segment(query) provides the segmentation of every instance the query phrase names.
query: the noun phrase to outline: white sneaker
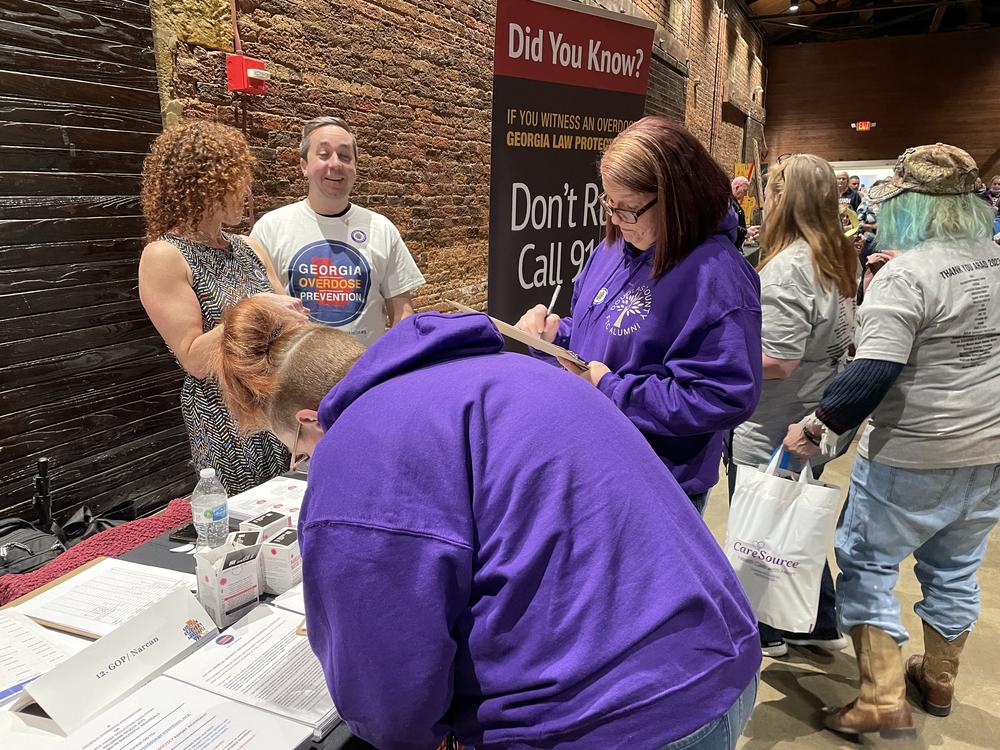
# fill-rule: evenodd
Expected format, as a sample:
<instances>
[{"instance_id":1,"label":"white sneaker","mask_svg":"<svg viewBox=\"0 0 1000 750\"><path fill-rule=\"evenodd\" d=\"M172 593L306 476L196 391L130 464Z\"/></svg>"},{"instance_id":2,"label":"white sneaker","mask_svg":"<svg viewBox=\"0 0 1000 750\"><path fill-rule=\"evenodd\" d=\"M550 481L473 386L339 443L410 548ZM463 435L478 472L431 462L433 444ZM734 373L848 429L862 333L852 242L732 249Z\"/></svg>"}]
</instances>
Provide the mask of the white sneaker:
<instances>
[{"instance_id":1,"label":"white sneaker","mask_svg":"<svg viewBox=\"0 0 1000 750\"><path fill-rule=\"evenodd\" d=\"M788 653L788 648L786 642L783 640L776 641L762 642L761 647L762 655L768 657L774 658L784 656Z\"/></svg>"},{"instance_id":2,"label":"white sneaker","mask_svg":"<svg viewBox=\"0 0 1000 750\"><path fill-rule=\"evenodd\" d=\"M798 638L793 636L785 638L785 643L798 646L809 646L832 652L844 650L848 645L848 640L844 636L840 636L833 638L818 638L802 637Z\"/></svg>"}]
</instances>

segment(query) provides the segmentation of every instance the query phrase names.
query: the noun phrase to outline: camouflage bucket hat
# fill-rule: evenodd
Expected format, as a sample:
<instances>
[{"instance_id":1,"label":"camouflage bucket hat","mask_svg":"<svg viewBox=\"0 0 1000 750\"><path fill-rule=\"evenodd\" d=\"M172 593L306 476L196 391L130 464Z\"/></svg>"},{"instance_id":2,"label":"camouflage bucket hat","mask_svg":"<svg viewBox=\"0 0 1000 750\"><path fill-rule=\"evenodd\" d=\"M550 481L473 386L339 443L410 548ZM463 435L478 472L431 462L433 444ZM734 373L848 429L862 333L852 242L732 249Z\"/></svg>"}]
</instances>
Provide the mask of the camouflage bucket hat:
<instances>
[{"instance_id":1,"label":"camouflage bucket hat","mask_svg":"<svg viewBox=\"0 0 1000 750\"><path fill-rule=\"evenodd\" d=\"M869 192L870 202L881 202L907 191L935 195L956 195L974 192L978 171L976 163L966 151L951 145L939 143L907 149L898 159L892 176L872 186Z\"/></svg>"}]
</instances>

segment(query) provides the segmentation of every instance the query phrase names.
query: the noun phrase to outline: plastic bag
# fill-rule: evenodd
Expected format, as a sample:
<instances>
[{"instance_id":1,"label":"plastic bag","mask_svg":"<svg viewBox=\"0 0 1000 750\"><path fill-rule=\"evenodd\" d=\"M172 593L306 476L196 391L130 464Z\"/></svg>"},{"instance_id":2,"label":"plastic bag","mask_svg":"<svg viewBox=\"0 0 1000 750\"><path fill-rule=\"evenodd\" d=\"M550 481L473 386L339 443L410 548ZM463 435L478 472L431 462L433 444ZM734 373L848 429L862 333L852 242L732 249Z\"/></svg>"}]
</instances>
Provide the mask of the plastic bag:
<instances>
[{"instance_id":1,"label":"plastic bag","mask_svg":"<svg viewBox=\"0 0 1000 750\"><path fill-rule=\"evenodd\" d=\"M841 505L840 489L812 480L808 462L797 477L778 470L783 451L778 450L764 470L746 466L739 466L730 513L724 550L745 590L759 620L778 629L798 633L809 632L814 628L822 573L834 536Z\"/></svg>"}]
</instances>

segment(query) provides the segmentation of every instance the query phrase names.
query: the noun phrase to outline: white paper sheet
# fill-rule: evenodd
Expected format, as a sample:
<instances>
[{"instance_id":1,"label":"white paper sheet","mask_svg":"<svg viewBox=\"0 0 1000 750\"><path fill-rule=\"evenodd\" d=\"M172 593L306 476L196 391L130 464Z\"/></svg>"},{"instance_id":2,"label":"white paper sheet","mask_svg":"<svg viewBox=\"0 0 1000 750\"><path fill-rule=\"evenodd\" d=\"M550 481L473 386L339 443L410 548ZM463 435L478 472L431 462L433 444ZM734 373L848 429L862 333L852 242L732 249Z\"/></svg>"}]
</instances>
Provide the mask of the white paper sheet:
<instances>
[{"instance_id":1,"label":"white paper sheet","mask_svg":"<svg viewBox=\"0 0 1000 750\"><path fill-rule=\"evenodd\" d=\"M317 729L317 737L321 736L339 721L320 664L310 648L306 637L295 634L302 621L301 615L262 604L216 638L167 671L166 675L190 684L306 724Z\"/></svg>"},{"instance_id":2,"label":"white paper sheet","mask_svg":"<svg viewBox=\"0 0 1000 750\"><path fill-rule=\"evenodd\" d=\"M50 627L65 629L96 638L109 634L116 628L174 591L180 589L192 590L195 583L194 575L115 559L107 559L79 573L53 588L43 592L19 605L14 609Z\"/></svg>"},{"instance_id":3,"label":"white paper sheet","mask_svg":"<svg viewBox=\"0 0 1000 750\"><path fill-rule=\"evenodd\" d=\"M277 607L305 616L305 610L303 585L301 582L274 599L273 604Z\"/></svg>"},{"instance_id":4,"label":"white paper sheet","mask_svg":"<svg viewBox=\"0 0 1000 750\"><path fill-rule=\"evenodd\" d=\"M70 656L72 652L55 643L42 627L22 614L12 609L0 612L0 705L9 701L23 689L24 685L43 674Z\"/></svg>"},{"instance_id":5,"label":"white paper sheet","mask_svg":"<svg viewBox=\"0 0 1000 750\"><path fill-rule=\"evenodd\" d=\"M304 725L266 714L242 704L168 678L161 677L154 680L104 713L97 716L57 745L58 750L189 750L193 748L238 748L242 750L295 750L308 745L311 733Z\"/></svg>"}]
</instances>

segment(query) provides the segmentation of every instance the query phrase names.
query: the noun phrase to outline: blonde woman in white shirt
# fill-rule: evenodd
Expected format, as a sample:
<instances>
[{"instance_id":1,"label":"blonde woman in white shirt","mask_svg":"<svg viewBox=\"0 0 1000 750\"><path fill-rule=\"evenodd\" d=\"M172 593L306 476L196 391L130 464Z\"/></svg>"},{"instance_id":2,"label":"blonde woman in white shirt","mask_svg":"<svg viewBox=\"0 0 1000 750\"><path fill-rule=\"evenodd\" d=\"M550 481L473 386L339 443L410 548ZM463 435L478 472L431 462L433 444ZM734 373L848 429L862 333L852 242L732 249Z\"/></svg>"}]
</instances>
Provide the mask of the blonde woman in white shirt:
<instances>
[{"instance_id":1,"label":"blonde woman in white shirt","mask_svg":"<svg viewBox=\"0 0 1000 750\"><path fill-rule=\"evenodd\" d=\"M814 410L827 384L834 378L846 358L852 332L859 271L857 253L841 227L838 202L839 192L834 171L826 161L812 154L795 154L782 161L771 172L765 192L765 218L762 236L763 258L760 265L762 324L763 389L759 404L752 417L735 431L729 479L732 495L739 467L765 464L780 445L790 423L798 422ZM816 626L811 633L783 633L761 623L762 652L769 657L787 654L787 643L816 646L829 650L841 650L848 644L837 630L832 576L827 565L824 574ZM824 459L817 457L812 466L818 477Z\"/></svg>"}]
</instances>

